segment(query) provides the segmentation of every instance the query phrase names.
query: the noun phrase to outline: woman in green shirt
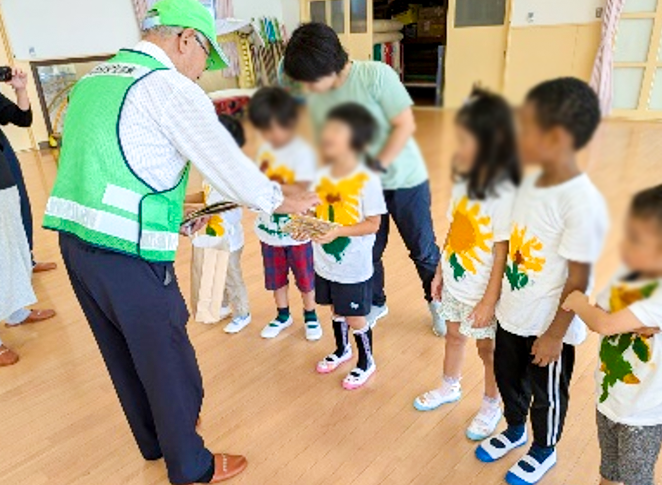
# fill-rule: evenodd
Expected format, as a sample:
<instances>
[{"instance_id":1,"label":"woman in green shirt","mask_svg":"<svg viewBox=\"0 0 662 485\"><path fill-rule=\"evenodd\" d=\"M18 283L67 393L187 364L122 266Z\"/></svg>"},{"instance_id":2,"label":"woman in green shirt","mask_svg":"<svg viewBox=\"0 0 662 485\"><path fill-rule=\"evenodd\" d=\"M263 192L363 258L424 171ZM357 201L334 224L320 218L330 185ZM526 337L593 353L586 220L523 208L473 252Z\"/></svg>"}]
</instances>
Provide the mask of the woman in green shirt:
<instances>
[{"instance_id":1,"label":"woman in green shirt","mask_svg":"<svg viewBox=\"0 0 662 485\"><path fill-rule=\"evenodd\" d=\"M304 85L309 94L308 103L315 130L319 131L328 112L337 105L349 102L359 103L369 110L378 124L378 135L370 153L376 159L376 169L380 171L389 214L384 216L374 249L373 306L369 319L373 324L388 313L384 288L384 269L382 257L388 241L390 222L392 218L410 253L411 258L416 266L432 314L435 331L445 335L445 324L437 313L438 302L432 301L431 284L440 259L440 251L436 243L430 209L431 197L427 169L419 148L413 137L416 127L412 106L413 102L397 74L386 64L379 62L350 60L334 30L323 23L308 23L295 30L287 46L283 65L285 74Z\"/></svg>"}]
</instances>

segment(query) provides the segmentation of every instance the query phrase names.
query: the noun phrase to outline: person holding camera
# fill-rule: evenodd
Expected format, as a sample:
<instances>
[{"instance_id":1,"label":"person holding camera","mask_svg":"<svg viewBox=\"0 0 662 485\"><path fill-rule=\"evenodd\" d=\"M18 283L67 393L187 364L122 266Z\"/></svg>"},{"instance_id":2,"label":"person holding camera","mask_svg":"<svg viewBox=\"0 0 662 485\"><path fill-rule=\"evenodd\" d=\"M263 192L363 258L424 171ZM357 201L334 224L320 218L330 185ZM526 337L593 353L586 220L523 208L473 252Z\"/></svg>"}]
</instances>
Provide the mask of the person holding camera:
<instances>
[{"instance_id":1,"label":"person holding camera","mask_svg":"<svg viewBox=\"0 0 662 485\"><path fill-rule=\"evenodd\" d=\"M20 127L27 128L32 125L33 116L27 90L27 75L22 69L6 67L0 69L0 81L6 82L16 93L16 103L0 93L0 125L4 126L11 124ZM9 141L4 132L0 129L0 148L15 182L20 198L20 209L22 221L31 253L33 250L33 224L31 206L20 164L16 155ZM56 269L55 263L49 262L36 263L32 256L32 264L33 272L42 272Z\"/></svg>"}]
</instances>

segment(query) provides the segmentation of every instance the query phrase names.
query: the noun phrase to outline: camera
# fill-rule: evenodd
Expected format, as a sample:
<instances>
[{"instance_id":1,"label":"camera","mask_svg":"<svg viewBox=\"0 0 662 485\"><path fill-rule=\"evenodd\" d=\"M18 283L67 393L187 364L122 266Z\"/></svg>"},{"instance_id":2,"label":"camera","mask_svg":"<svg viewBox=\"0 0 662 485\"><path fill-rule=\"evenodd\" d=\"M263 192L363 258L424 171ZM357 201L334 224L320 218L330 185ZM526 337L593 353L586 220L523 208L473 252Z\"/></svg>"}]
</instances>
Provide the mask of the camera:
<instances>
[{"instance_id":1,"label":"camera","mask_svg":"<svg viewBox=\"0 0 662 485\"><path fill-rule=\"evenodd\" d=\"M13 76L13 71L11 67L7 66L3 66L1 67L0 68L0 82L7 82L11 80Z\"/></svg>"}]
</instances>

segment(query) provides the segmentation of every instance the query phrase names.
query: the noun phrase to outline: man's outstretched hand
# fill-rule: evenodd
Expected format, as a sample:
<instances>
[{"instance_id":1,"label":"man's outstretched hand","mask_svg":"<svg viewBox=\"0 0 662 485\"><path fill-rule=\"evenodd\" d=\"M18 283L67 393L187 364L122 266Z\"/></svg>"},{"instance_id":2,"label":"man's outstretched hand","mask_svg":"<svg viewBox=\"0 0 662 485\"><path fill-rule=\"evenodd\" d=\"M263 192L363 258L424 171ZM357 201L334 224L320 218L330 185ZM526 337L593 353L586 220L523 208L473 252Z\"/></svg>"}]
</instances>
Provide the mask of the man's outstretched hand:
<instances>
[{"instance_id":1,"label":"man's outstretched hand","mask_svg":"<svg viewBox=\"0 0 662 485\"><path fill-rule=\"evenodd\" d=\"M316 193L310 192L301 193L285 196L283 203L273 212L277 214L282 214L303 215L307 213L316 206L320 204L320 200Z\"/></svg>"}]
</instances>

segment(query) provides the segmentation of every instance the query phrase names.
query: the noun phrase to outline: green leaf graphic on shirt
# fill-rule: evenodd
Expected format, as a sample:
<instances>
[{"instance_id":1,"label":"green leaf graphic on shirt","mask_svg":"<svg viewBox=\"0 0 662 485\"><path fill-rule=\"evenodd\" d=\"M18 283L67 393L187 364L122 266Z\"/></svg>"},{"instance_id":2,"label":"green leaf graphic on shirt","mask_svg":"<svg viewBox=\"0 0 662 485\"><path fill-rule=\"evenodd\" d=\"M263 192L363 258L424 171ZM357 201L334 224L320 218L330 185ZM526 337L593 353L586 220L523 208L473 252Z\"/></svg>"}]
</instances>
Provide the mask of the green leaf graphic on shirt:
<instances>
[{"instance_id":1,"label":"green leaf graphic on shirt","mask_svg":"<svg viewBox=\"0 0 662 485\"><path fill-rule=\"evenodd\" d=\"M523 272L520 272L517 263L513 261L512 265L506 265L505 269L505 273L509 283L512 291L519 290L527 286L529 282L529 278L527 274Z\"/></svg>"},{"instance_id":2,"label":"green leaf graphic on shirt","mask_svg":"<svg viewBox=\"0 0 662 485\"><path fill-rule=\"evenodd\" d=\"M206 231L206 235L214 237L218 236L217 235L216 231L211 227L208 225L207 224Z\"/></svg>"},{"instance_id":3,"label":"green leaf graphic on shirt","mask_svg":"<svg viewBox=\"0 0 662 485\"><path fill-rule=\"evenodd\" d=\"M322 245L322 247L326 253L334 257L337 262L341 262L345 251L351 242L350 237L341 237L336 239L330 243ZM329 205L328 210L328 217L330 222L334 222L335 216L333 205Z\"/></svg>"},{"instance_id":4,"label":"green leaf graphic on shirt","mask_svg":"<svg viewBox=\"0 0 662 485\"><path fill-rule=\"evenodd\" d=\"M604 402L609 396L610 389L618 382L630 385L640 384L640 380L634 373L632 363L628 362L623 354L632 346L633 352L640 361L644 363L648 362L651 357L651 350L648 342L648 338L633 333L629 333L603 338L600 350L601 370L604 374L602 382L602 393L599 399L600 402Z\"/></svg>"},{"instance_id":5,"label":"green leaf graphic on shirt","mask_svg":"<svg viewBox=\"0 0 662 485\"><path fill-rule=\"evenodd\" d=\"M465 268L462 266L456 253L454 253L449 257L449 262L453 270L453 276L456 281L460 281L466 272Z\"/></svg>"},{"instance_id":6,"label":"green leaf graphic on shirt","mask_svg":"<svg viewBox=\"0 0 662 485\"><path fill-rule=\"evenodd\" d=\"M350 238L346 237L340 237L329 243L322 246L325 252L330 255L334 257L337 262L341 262L345 251L351 242Z\"/></svg>"}]
</instances>

